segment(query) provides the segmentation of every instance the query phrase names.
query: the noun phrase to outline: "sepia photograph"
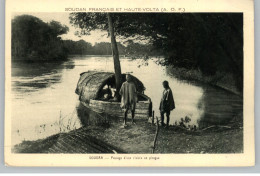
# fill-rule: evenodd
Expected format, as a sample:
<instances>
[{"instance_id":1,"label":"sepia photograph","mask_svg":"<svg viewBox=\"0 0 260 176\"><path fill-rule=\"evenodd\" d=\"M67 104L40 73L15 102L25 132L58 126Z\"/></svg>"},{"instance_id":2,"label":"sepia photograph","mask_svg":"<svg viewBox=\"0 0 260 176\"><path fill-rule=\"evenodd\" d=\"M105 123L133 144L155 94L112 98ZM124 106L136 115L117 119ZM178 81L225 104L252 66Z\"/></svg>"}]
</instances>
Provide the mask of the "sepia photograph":
<instances>
[{"instance_id":1,"label":"sepia photograph","mask_svg":"<svg viewBox=\"0 0 260 176\"><path fill-rule=\"evenodd\" d=\"M185 7L179 8L138 9L132 8L119 9L113 8L87 8L83 6L76 8L67 8L62 12L24 12L14 11L10 12L10 32L11 36L10 61L10 104L10 148L11 154L88 154L89 160L141 160L148 160L153 161L160 160L159 154L184 154L188 157L193 154L205 155L210 154L245 154L244 134L245 124L245 78L245 43L244 34L245 18L243 12L188 12ZM148 157L139 155L134 156L118 154L153 154ZM112 154L107 157L101 154Z\"/></svg>"}]
</instances>

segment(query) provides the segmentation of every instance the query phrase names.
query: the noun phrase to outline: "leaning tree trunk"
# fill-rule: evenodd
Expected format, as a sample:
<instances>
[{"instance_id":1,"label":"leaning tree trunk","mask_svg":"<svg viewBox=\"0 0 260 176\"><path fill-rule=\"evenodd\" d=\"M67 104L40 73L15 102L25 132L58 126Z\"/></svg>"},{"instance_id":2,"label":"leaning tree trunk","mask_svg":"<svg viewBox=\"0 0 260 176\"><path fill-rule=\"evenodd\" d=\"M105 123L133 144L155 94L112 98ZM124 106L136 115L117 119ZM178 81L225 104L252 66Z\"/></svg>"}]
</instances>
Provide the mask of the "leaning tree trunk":
<instances>
[{"instance_id":1,"label":"leaning tree trunk","mask_svg":"<svg viewBox=\"0 0 260 176\"><path fill-rule=\"evenodd\" d=\"M119 93L119 91L122 83L121 80L121 68L119 58L119 54L117 45L114 33L114 31L112 19L109 13L107 13L108 23L109 27L109 31L111 39L111 44L112 52L114 63L115 76L116 82L116 95L115 95L118 99Z\"/></svg>"}]
</instances>

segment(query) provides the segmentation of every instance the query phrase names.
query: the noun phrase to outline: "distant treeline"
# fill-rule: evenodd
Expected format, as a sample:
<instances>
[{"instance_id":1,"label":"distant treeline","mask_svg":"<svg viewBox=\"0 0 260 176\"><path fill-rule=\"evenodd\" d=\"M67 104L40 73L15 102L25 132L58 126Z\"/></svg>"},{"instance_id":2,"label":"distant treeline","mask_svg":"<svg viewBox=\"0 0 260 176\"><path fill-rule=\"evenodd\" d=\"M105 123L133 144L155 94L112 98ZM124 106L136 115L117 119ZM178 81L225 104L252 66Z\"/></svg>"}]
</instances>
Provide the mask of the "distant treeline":
<instances>
[{"instance_id":1,"label":"distant treeline","mask_svg":"<svg viewBox=\"0 0 260 176\"><path fill-rule=\"evenodd\" d=\"M63 43L67 51L67 53L73 55L73 54L88 55L112 55L111 44L112 43L106 42L95 43L93 46L92 44L83 40L76 41L68 40L64 40ZM160 55L158 54L160 53L153 49L151 45L147 45L143 44L130 42L125 46L118 42L117 44L120 56L121 55L129 55L133 56L137 55L140 56L144 56L149 54L149 56L156 55Z\"/></svg>"},{"instance_id":2,"label":"distant treeline","mask_svg":"<svg viewBox=\"0 0 260 176\"><path fill-rule=\"evenodd\" d=\"M63 60L67 59L68 55L80 54L81 55L112 55L111 44L107 42L96 43L93 45L90 43L83 40L76 41L68 40L62 40L60 36L67 33L69 30L68 26L63 25L56 21L52 21L48 23L43 22L43 21L36 17L28 15L23 15L15 17L12 21L12 60L19 60L42 61L46 60L51 61ZM120 55L143 56L148 55L158 55L159 53L154 50L151 45L147 45L136 43L129 41L127 46L117 43Z\"/></svg>"},{"instance_id":3,"label":"distant treeline","mask_svg":"<svg viewBox=\"0 0 260 176\"><path fill-rule=\"evenodd\" d=\"M116 36L122 39L134 39L125 45L117 43L120 55L126 55L132 57L145 56L144 59L150 59L146 56L164 56L157 62L162 65L168 65L189 70L197 70L206 76L220 75L224 77L228 74L233 75L236 85L241 92L243 92L243 67L244 63L243 52L243 13L187 13L183 14L173 13L112 13L113 22ZM59 22L53 21L46 23L35 17L27 15L16 16L12 21L12 59L31 60L65 60L69 54L94 55L112 55L110 43L103 42L92 45L84 40L75 41L69 40L62 40L60 36L68 32L68 27L60 24ZM84 35L94 30L108 31L107 18L105 13L70 13L70 23L79 28L78 33ZM149 44L134 43L133 40L138 42L138 39L149 42Z\"/></svg>"}]
</instances>

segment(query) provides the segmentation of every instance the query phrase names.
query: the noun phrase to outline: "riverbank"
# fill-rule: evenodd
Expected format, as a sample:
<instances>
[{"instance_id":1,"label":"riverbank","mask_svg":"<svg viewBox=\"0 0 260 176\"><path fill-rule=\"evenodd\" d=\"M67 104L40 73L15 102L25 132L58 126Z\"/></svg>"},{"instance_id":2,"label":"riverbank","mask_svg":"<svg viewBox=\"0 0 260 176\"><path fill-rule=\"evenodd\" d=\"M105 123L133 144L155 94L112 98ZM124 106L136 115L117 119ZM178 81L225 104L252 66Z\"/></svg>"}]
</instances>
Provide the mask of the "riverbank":
<instances>
[{"instance_id":1,"label":"riverbank","mask_svg":"<svg viewBox=\"0 0 260 176\"><path fill-rule=\"evenodd\" d=\"M156 131L156 125L153 125L145 120L137 119L136 124L132 124L129 122L127 128L122 128L122 121L116 122L110 122L109 125L101 126L93 126L85 127L65 133L56 134L45 139L41 139L36 141L25 141L13 147L13 152L16 153L151 153ZM239 153L243 152L243 124L242 115L240 115L235 117L230 123L224 126L212 126L201 130L193 131L176 126L170 126L168 129L160 127L154 153Z\"/></svg>"},{"instance_id":2,"label":"riverbank","mask_svg":"<svg viewBox=\"0 0 260 176\"><path fill-rule=\"evenodd\" d=\"M192 69L178 68L171 66L167 66L167 73L183 81L183 80L200 82L208 84L224 89L237 95L242 96L243 92L236 87L235 81L234 77L230 74L225 74L217 72L215 75L210 76L206 76L202 74L203 73L198 70Z\"/></svg>"},{"instance_id":3,"label":"riverbank","mask_svg":"<svg viewBox=\"0 0 260 176\"><path fill-rule=\"evenodd\" d=\"M113 153L121 151L128 153L151 153L156 127L145 120L137 120L136 125L130 125L126 128L121 128L122 120L118 122L110 122L104 126L92 124L91 119L94 121L100 121L100 117L96 118L92 113L83 112L81 116L78 111L74 111L76 102L78 102L78 98L70 94L75 91L75 86L78 80L72 78L78 78L80 72L92 69L91 62L86 59L71 58L71 62L67 62L60 68L52 64L42 67L42 64L32 66L26 63L24 67L12 65L12 69L17 76L17 83L25 81L25 86L18 84L13 86L20 91L13 91L18 95L13 103L13 109L21 108L19 113L13 112L14 122L19 126L26 127L28 119L33 124L39 125L46 124L59 116L65 115L69 117L73 115L83 124L88 126L66 133L60 133L53 136L35 141L24 141L12 149L17 153ZM242 114L238 118L229 124L225 124L225 127L217 126L211 126L207 129L199 129L196 131L191 131L176 126L172 126L168 129L160 128L155 153L238 153L243 151L243 119ZM200 101L209 106L202 107L208 110L214 110L217 104L218 111L214 111L206 114L207 119L212 119L212 123L204 125L206 126L216 124L214 113L225 111L229 113L225 116L228 120L241 111L240 102L228 101L233 95L227 96L221 93L226 98L221 97L213 91L213 97L208 97L207 91L203 96L199 94L200 99L193 103L193 97L184 98L185 94L180 98L187 101L179 101L178 110L185 112L181 107L193 108L197 109ZM145 84L150 91L150 95L155 94L156 90L163 87L159 84L158 88L153 84L149 84L165 75L165 70L158 67L158 74L150 75L154 68L157 68L155 63L151 61L150 69L140 69L136 70L137 77L142 77L146 82ZM48 83L43 93L27 94L28 87L33 87L39 84L38 80L33 79L36 75L40 75L40 84L44 82ZM194 94L192 86L183 82L179 82L174 79L174 84L180 84L181 86L174 86L176 92L185 93L185 91ZM89 58L94 60L98 70L105 67L113 66L112 59L108 60L108 64L104 65L104 61L99 58ZM126 71L131 71L136 67L137 63L128 61L124 61L127 66ZM153 97L153 102L159 102L159 95ZM183 75L190 73L189 77L192 78L192 72L187 72L183 71ZM20 107L31 107L29 112L23 110L27 108ZM53 104L60 105L61 110L56 108ZM191 86L192 87L183 91L186 86L181 85ZM36 132L29 128L32 135ZM64 96L64 92L69 92L68 96ZM183 115L178 115L178 117L185 117L187 113ZM38 119L43 119L43 122L38 123ZM172 79L167 75L167 80ZM36 91L44 89L36 88ZM24 74L25 79L20 75ZM21 120L21 113L24 118ZM11 130L16 130L13 126ZM227 108L229 105L234 107ZM16 68L21 70L15 71ZM50 80L53 81L50 85ZM114 69L112 67L108 70ZM235 106L238 104L239 108ZM24 123L23 125L18 123Z\"/></svg>"}]
</instances>

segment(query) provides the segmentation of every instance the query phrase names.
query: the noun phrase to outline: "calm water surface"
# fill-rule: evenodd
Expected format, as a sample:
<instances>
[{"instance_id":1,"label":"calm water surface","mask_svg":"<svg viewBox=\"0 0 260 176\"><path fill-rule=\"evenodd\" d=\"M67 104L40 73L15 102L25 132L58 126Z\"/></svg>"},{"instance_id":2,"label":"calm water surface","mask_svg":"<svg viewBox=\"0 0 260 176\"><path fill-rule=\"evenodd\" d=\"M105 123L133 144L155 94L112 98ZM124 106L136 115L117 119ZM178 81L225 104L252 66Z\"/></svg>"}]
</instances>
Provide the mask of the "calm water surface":
<instances>
[{"instance_id":1,"label":"calm water surface","mask_svg":"<svg viewBox=\"0 0 260 176\"><path fill-rule=\"evenodd\" d=\"M114 70L112 57L84 56L71 56L68 61L62 63L30 63L12 62L12 144L16 144L24 140L33 140L41 138L63 131L67 131L81 127L83 125L89 124L93 121L98 121L97 114L91 111L86 111L82 112L75 89L80 73L89 70L112 71ZM145 94L151 98L153 103L153 107L156 116L159 116L159 104L163 89L162 84L163 80L168 80L173 93L176 105L176 109L171 114L171 124L187 116L191 118L191 122L188 124L199 126L200 128L214 124L225 124L234 116L242 112L242 108L243 102L242 98L221 89L197 83L188 83L184 81L180 81L168 74L165 67L157 65L153 60L148 61L148 66L139 66L144 64L140 60L121 59L122 72L129 72L140 79L144 84L146 88Z\"/></svg>"}]
</instances>

